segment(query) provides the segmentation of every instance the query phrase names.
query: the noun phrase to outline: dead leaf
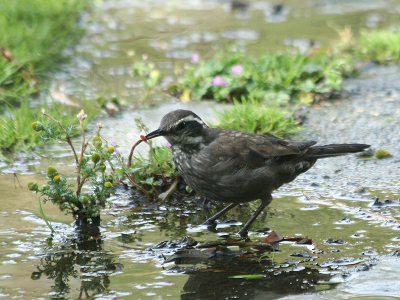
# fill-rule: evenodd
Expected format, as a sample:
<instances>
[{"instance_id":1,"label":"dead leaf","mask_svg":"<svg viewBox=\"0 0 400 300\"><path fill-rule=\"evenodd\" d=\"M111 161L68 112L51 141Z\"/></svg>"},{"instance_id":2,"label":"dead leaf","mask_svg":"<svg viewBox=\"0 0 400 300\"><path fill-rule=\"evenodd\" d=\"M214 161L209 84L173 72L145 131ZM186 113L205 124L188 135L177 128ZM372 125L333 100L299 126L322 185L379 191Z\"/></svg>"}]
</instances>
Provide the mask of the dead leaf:
<instances>
[{"instance_id":1,"label":"dead leaf","mask_svg":"<svg viewBox=\"0 0 400 300\"><path fill-rule=\"evenodd\" d=\"M65 87L60 80L58 83L53 83L50 88L50 96L56 101L66 105L78 107L82 107L80 104L73 101L68 98L64 91L65 91Z\"/></svg>"},{"instance_id":2,"label":"dead leaf","mask_svg":"<svg viewBox=\"0 0 400 300\"><path fill-rule=\"evenodd\" d=\"M278 233L274 231L273 231L260 243L272 244L283 240L284 239L283 236Z\"/></svg>"},{"instance_id":3,"label":"dead leaf","mask_svg":"<svg viewBox=\"0 0 400 300\"><path fill-rule=\"evenodd\" d=\"M0 46L0 53L3 58L10 62L14 60L14 58L9 50L6 49Z\"/></svg>"}]
</instances>

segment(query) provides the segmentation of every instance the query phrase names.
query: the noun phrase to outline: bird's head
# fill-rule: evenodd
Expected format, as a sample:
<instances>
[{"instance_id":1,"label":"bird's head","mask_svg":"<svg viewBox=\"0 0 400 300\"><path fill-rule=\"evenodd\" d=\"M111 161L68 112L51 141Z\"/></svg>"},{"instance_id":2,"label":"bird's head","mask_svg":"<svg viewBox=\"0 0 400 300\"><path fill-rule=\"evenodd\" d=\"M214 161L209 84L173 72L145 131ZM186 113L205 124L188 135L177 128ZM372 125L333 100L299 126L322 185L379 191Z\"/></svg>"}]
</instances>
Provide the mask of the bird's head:
<instances>
[{"instance_id":1,"label":"bird's head","mask_svg":"<svg viewBox=\"0 0 400 300\"><path fill-rule=\"evenodd\" d=\"M156 130L146 135L146 139L151 139L159 136L163 136L170 142L172 146L186 145L190 145L194 147L197 147L204 143L204 134L206 129L210 127L197 115L191 111L187 110L175 110L165 115L162 119L160 123L160 127Z\"/></svg>"}]
</instances>

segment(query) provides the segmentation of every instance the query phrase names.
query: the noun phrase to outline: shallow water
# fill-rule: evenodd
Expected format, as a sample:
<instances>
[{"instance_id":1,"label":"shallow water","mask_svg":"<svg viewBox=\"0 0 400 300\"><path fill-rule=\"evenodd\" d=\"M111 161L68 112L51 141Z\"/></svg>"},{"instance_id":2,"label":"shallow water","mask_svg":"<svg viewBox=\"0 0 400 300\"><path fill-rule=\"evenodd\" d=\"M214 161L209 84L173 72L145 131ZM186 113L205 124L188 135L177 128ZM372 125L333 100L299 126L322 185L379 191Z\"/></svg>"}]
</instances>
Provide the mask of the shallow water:
<instances>
[{"instance_id":1,"label":"shallow water","mask_svg":"<svg viewBox=\"0 0 400 300\"><path fill-rule=\"evenodd\" d=\"M394 296L396 274L391 271L399 265L400 259L391 258L389 264L383 256L399 248L400 241L399 224L391 220L392 216L399 216L399 206L372 207L370 197L363 197L359 200L309 199L303 196L295 196L302 192L296 186L277 193L268 211L257 220L252 228L257 229L267 226L276 230L285 237L306 236L313 238L322 254L312 253L312 246L283 242L275 252L266 252L250 248L228 247L232 251L241 253L216 254L211 256L189 255L173 262L163 263L165 259L174 254L180 243L152 251L147 248L168 240L180 240L187 235L199 242L212 242L222 238L223 234L236 232L239 227L225 222L217 227L218 235L198 226L205 218L204 212L193 200L175 201L171 200L150 206L143 210L135 211L130 195L121 190L114 200L118 207L104 211L100 238L84 243L77 242L77 236L68 224L68 217L64 217L49 205L45 205L44 211L53 220L64 220L66 223L52 222L57 232L52 241L52 248L48 244L51 236L43 221L30 211L8 207L2 214L0 254L2 258L0 273L1 292L6 298L22 294L29 298L62 296L64 292L70 298L76 297L84 290L101 298L155 299L162 298L201 299L206 298L221 299L220 290L224 290L224 297L239 297L245 300L265 297L278 298L285 295L328 290L335 287L339 282L357 278L357 282L362 282L362 276L370 280L379 279L380 285L365 291L359 283L353 288L350 281L343 289L350 295L369 295L373 294ZM244 207L232 212L226 219L244 223L251 211ZM250 232L252 241L260 241L266 237L267 233ZM230 278L234 276L260 274L264 277L256 279ZM36 206L36 196L27 194L22 198ZM355 275L355 266L362 270L373 270ZM381 287L387 284L388 292L381 294ZM41 278L33 281L30 277L41 273ZM388 276L385 280L379 275L386 270ZM353 275L348 279L340 277L349 272ZM23 279L25 283L21 286L19 279ZM26 208L30 204L20 203ZM377 268L375 258L380 261ZM335 281L329 281L335 275Z\"/></svg>"},{"instance_id":2,"label":"shallow water","mask_svg":"<svg viewBox=\"0 0 400 300\"><path fill-rule=\"evenodd\" d=\"M43 185L46 166L53 165L64 175L73 177L73 166L67 147L59 145L42 150L43 159L22 158L11 170L6 164L0 166L1 213L0 226L0 298L47 299L90 297L101 299L276 299L286 296L290 299L308 299L324 297L335 299L392 299L400 296L396 271L400 266L400 258L385 256L400 248L400 210L398 180L394 174L378 181L368 172L353 174L361 168L369 170L381 162L358 161L352 156L318 162L314 168L274 194L274 201L253 225L252 230L265 228L260 232L252 231L249 238L256 243L262 241L272 229L286 237L311 237L323 253L314 253L311 245L282 242L277 249L230 246L201 252L185 253L169 263L187 235L200 243L221 241L239 230L239 224L244 223L259 203L245 204L228 215L213 234L199 225L216 209L201 206L200 200L175 198L139 209L144 200L135 193L121 189L110 199L117 207L104 210L101 229L93 231L89 241L83 243L81 234L73 230L70 217L62 214L52 204L45 204L43 209L58 233L53 236L38 215L38 197L26 189L27 182L36 181ZM208 102L178 102L163 95L155 95L143 103L142 82L130 76L131 49L139 59L144 53L166 72L171 72L173 62L187 61L195 51L203 58L210 57L215 50L235 42L252 54L279 49L288 44L307 51L311 45L325 45L338 37L333 29L350 24L355 32L363 26L391 26L398 17L399 1L287 1L281 8L265 2L252 1L248 7L231 9L228 3L220 1L150 1L105 1L95 8L94 19L87 15L82 22L89 32L77 47L74 60L62 73L54 74L54 89L78 104L84 96L89 99L98 94L117 96L125 105L122 112L110 117L102 116L97 121L104 123L104 138L117 140L124 155L139 136L134 120L139 115L150 128L156 128L162 115L175 108L193 109L207 121L215 122L213 109L224 108ZM169 239L176 242L153 248L158 244ZM232 278L256 274L253 278ZM341 171L336 167L345 165L348 169ZM143 106L142 110L132 109L137 105ZM375 203L378 196L382 203Z\"/></svg>"}]
</instances>

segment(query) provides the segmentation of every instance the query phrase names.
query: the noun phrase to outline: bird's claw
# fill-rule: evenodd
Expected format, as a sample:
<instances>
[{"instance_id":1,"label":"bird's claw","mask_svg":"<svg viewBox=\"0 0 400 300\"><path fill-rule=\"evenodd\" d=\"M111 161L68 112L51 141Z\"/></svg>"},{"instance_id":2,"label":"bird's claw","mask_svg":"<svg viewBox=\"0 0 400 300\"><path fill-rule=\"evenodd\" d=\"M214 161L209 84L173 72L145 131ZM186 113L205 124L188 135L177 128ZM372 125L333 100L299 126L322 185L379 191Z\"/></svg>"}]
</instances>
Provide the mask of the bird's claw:
<instances>
[{"instance_id":1,"label":"bird's claw","mask_svg":"<svg viewBox=\"0 0 400 300\"><path fill-rule=\"evenodd\" d=\"M246 239L244 240L248 239L248 232L246 229L245 231L241 230L235 235L239 235L241 239Z\"/></svg>"}]
</instances>

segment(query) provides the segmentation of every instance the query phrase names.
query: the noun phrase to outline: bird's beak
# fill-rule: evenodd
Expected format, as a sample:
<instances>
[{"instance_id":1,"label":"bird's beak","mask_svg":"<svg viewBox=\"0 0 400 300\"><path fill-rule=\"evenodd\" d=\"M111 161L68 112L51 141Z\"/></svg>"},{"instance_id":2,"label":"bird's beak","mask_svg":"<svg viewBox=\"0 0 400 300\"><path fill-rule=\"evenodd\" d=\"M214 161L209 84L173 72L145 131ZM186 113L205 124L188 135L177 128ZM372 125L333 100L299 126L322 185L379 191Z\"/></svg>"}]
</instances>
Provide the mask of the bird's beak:
<instances>
[{"instance_id":1,"label":"bird's beak","mask_svg":"<svg viewBox=\"0 0 400 300\"><path fill-rule=\"evenodd\" d=\"M160 136L164 135L164 132L160 129L156 129L158 130L155 130L151 132L145 136L147 140Z\"/></svg>"}]
</instances>

